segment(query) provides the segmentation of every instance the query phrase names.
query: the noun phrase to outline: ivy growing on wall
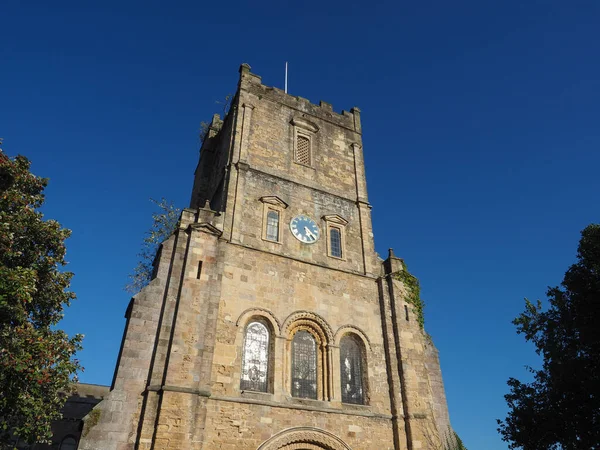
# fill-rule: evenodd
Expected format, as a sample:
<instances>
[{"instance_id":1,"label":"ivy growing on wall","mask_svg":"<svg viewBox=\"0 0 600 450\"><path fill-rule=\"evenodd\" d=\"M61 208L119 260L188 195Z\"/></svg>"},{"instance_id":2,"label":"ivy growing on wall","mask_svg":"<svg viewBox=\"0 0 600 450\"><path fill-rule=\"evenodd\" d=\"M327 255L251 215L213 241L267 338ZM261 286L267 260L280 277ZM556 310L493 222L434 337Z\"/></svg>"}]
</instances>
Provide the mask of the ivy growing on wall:
<instances>
[{"instance_id":1,"label":"ivy growing on wall","mask_svg":"<svg viewBox=\"0 0 600 450\"><path fill-rule=\"evenodd\" d=\"M467 450L463 442L459 436L455 431L452 431L451 434L452 437L447 436L445 445L444 450Z\"/></svg>"},{"instance_id":2,"label":"ivy growing on wall","mask_svg":"<svg viewBox=\"0 0 600 450\"><path fill-rule=\"evenodd\" d=\"M100 419L101 414L101 410L97 409L93 409L89 414L86 420L85 421L84 429L82 435L84 437L86 437L89 433L93 427L97 425Z\"/></svg>"},{"instance_id":3,"label":"ivy growing on wall","mask_svg":"<svg viewBox=\"0 0 600 450\"><path fill-rule=\"evenodd\" d=\"M411 305L421 329L424 330L424 303L420 296L420 287L419 280L409 272L405 262L401 259L403 270L394 274L396 278L403 283L406 289L406 302Z\"/></svg>"}]
</instances>

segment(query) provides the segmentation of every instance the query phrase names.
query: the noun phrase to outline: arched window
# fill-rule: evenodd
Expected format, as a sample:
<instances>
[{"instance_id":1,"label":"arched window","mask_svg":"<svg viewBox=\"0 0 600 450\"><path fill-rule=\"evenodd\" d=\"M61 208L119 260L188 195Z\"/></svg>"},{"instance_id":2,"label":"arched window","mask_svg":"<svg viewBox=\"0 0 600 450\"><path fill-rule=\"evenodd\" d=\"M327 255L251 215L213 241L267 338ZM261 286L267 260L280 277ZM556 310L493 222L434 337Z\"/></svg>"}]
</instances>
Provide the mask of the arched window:
<instances>
[{"instance_id":1,"label":"arched window","mask_svg":"<svg viewBox=\"0 0 600 450\"><path fill-rule=\"evenodd\" d=\"M261 322L255 321L248 324L245 335L243 351L242 367L240 387L241 390L247 390L264 392L268 391L270 333L266 326Z\"/></svg>"},{"instance_id":2,"label":"arched window","mask_svg":"<svg viewBox=\"0 0 600 450\"><path fill-rule=\"evenodd\" d=\"M267 222L266 239L277 242L279 241L279 212L274 210L269 210L267 214Z\"/></svg>"},{"instance_id":3,"label":"arched window","mask_svg":"<svg viewBox=\"0 0 600 450\"><path fill-rule=\"evenodd\" d=\"M63 439L60 445L60 450L76 450L77 448L77 442L75 438L71 436L68 436Z\"/></svg>"},{"instance_id":4,"label":"arched window","mask_svg":"<svg viewBox=\"0 0 600 450\"><path fill-rule=\"evenodd\" d=\"M317 345L315 339L312 334L304 330L297 331L292 339L292 396L302 398L317 399Z\"/></svg>"},{"instance_id":5,"label":"arched window","mask_svg":"<svg viewBox=\"0 0 600 450\"><path fill-rule=\"evenodd\" d=\"M354 336L346 335L340 340L340 360L342 403L364 404L363 367L362 346Z\"/></svg>"}]
</instances>

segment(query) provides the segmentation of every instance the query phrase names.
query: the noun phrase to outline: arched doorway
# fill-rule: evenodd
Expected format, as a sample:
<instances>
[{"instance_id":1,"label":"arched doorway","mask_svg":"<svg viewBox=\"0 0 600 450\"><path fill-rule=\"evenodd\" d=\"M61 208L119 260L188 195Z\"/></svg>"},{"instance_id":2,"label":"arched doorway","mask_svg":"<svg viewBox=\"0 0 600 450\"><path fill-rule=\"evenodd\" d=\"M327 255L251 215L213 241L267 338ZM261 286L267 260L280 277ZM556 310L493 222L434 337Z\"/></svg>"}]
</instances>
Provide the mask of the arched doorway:
<instances>
[{"instance_id":1,"label":"arched doorway","mask_svg":"<svg viewBox=\"0 0 600 450\"><path fill-rule=\"evenodd\" d=\"M297 427L285 430L273 436L258 447L258 450L351 450L351 448L336 436L326 431L311 427Z\"/></svg>"}]
</instances>

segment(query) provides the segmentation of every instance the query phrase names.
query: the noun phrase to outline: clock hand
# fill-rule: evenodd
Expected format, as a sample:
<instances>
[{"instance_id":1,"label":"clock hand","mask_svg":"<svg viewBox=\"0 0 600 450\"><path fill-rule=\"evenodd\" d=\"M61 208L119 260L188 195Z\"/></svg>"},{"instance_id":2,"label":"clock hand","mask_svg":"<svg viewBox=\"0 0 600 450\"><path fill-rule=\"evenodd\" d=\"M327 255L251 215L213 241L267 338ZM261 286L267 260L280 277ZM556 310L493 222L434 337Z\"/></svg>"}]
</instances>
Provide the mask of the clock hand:
<instances>
[{"instance_id":1,"label":"clock hand","mask_svg":"<svg viewBox=\"0 0 600 450\"><path fill-rule=\"evenodd\" d=\"M305 226L304 228L306 235L310 237L314 240L316 240L316 238L314 234L308 229L309 228Z\"/></svg>"}]
</instances>

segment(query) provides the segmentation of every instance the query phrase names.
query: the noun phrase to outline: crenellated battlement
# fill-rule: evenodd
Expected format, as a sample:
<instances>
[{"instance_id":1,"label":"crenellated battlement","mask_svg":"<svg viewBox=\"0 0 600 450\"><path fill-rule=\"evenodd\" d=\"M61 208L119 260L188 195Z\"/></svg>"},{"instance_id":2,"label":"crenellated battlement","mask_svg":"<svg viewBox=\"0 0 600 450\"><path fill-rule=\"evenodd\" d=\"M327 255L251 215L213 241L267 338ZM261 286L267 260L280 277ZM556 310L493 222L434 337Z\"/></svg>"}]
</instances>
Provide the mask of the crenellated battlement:
<instances>
[{"instance_id":1,"label":"crenellated battlement","mask_svg":"<svg viewBox=\"0 0 600 450\"><path fill-rule=\"evenodd\" d=\"M267 99L321 119L352 130L361 134L360 119L360 109L357 107L352 107L350 111L342 110L341 113L334 112L332 104L321 100L318 105L305 98L285 93L285 91L276 87L268 86L264 85L260 76L252 73L249 65L245 63L240 66L239 70L240 74L239 88L258 97L260 100Z\"/></svg>"}]
</instances>

